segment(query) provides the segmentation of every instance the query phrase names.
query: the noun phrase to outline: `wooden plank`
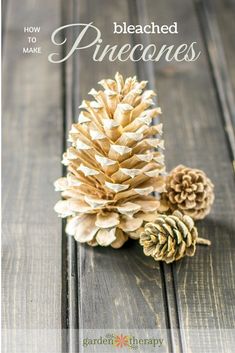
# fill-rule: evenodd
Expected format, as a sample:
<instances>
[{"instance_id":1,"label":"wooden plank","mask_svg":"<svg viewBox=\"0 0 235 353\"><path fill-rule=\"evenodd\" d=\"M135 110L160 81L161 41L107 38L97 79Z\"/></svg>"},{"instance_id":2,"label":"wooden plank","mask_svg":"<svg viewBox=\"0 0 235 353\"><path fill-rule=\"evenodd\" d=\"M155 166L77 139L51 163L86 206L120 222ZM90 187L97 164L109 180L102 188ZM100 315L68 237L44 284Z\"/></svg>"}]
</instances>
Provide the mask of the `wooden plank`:
<instances>
[{"instance_id":1,"label":"wooden plank","mask_svg":"<svg viewBox=\"0 0 235 353\"><path fill-rule=\"evenodd\" d=\"M62 352L61 345L61 290L61 223L54 213L53 206L59 196L54 193L52 182L61 175L62 130L61 71L60 67L49 63L47 59L47 54L53 50L50 41L50 34L60 23L60 7L57 1L41 1L40 6L29 0L20 1L10 0L8 4L8 16L6 21L5 44L3 63L3 211L2 291L3 305L2 315L3 337L3 352ZM27 36L23 31L25 26L42 26L37 38L43 52L41 55L28 55L22 53L22 47L27 45Z\"/></svg>"},{"instance_id":2,"label":"wooden plank","mask_svg":"<svg viewBox=\"0 0 235 353\"><path fill-rule=\"evenodd\" d=\"M171 348L172 352L182 352L182 346L181 339L179 331L179 327L178 316L173 274L172 267L160 262L159 264L164 284L165 292L165 301L166 303L165 308L168 322L166 327L169 329L168 334L168 338L171 343ZM146 1L139 0L137 1L130 1L130 22L136 25L140 24L143 26L149 23L148 12ZM155 83L154 72L154 65L152 61L148 61L143 64L143 62L137 62L137 67L139 67L139 74L143 79L147 79L150 85L153 90L157 91L157 87ZM142 34L133 34L135 44L141 43L145 47L152 44L151 43L150 35ZM163 118L164 121L164 115Z\"/></svg>"},{"instance_id":3,"label":"wooden plank","mask_svg":"<svg viewBox=\"0 0 235 353\"><path fill-rule=\"evenodd\" d=\"M235 0L216 0L213 5L213 7L216 17L217 23L218 21L219 30L226 59L229 76L232 85L233 95L235 94L235 69L234 64L235 42L234 38L235 28L235 20L234 22L235 14Z\"/></svg>"},{"instance_id":4,"label":"wooden plank","mask_svg":"<svg viewBox=\"0 0 235 353\"><path fill-rule=\"evenodd\" d=\"M204 40L212 75L216 93L217 93L219 106L222 111L222 115L224 122L224 128L227 135L228 141L233 162L234 170L235 172L235 103L233 87L231 82L234 80L235 76L233 75L234 67L231 62L231 57L233 54L233 44L231 45L231 49L228 49L229 45L228 42L225 42L228 61L226 61L223 44L218 25L215 10L215 5L209 0L205 1L198 1L196 6L201 27L202 36ZM221 8L221 15L224 12ZM234 46L234 53L235 51L235 44ZM228 62L229 66L226 66ZM234 43L233 39L232 43Z\"/></svg>"},{"instance_id":5,"label":"wooden plank","mask_svg":"<svg viewBox=\"0 0 235 353\"><path fill-rule=\"evenodd\" d=\"M122 249L116 250L109 248L94 248L78 245L79 307L79 329L84 330L92 329L96 330L103 329L107 332L118 330L124 330L167 329L166 321L164 284L162 280L162 275L159 264L153 262L142 254L142 250L137 243L130 241ZM87 97L87 93L101 78L114 76L117 70L127 76L136 74L136 66L130 62L119 62L111 63L106 60L102 62L93 62L92 57L92 50L87 49L76 54L74 58L73 85L74 89L73 100L74 116L78 115L78 108L82 99ZM92 21L101 30L104 43L116 43L120 45L131 41L129 35L116 36L112 34L113 26L113 21L128 21L128 9L127 2L115 3L107 0L94 2L93 1L75 1L75 12L74 23L87 23ZM105 8L105 12L100 11Z\"/></svg>"},{"instance_id":6,"label":"wooden plank","mask_svg":"<svg viewBox=\"0 0 235 353\"><path fill-rule=\"evenodd\" d=\"M2 25L2 30L1 34L2 44L2 48L1 48L3 52L3 48L4 40L5 26L7 14L7 0L3 0L1 4L2 16L1 15Z\"/></svg>"},{"instance_id":7,"label":"wooden plank","mask_svg":"<svg viewBox=\"0 0 235 353\"><path fill-rule=\"evenodd\" d=\"M231 330L234 326L234 293L235 287L233 278L234 268L234 249L235 245L234 232L235 227L234 220L235 203L231 193L234 187L234 180L232 166L222 120L221 112L219 108L203 42L193 2L186 0L182 1L180 5L172 0L165 2L157 2L146 0L145 4L148 11L148 22L154 21L158 13L158 23L167 24L178 21L179 31L178 36L151 35L151 43L155 43L159 49L162 44L172 44L176 45L197 41L202 53L198 61L189 63L167 63L163 61L155 64L155 78L164 115L166 151L168 169L182 163L189 166L203 169L215 183L216 199L211 215L205 220L197 223L201 235L206 236L212 240L211 248L198 248L196 256L192 258L186 258L173 266L177 304L179 313L179 321L184 352L232 352L233 343Z\"/></svg>"}]
</instances>

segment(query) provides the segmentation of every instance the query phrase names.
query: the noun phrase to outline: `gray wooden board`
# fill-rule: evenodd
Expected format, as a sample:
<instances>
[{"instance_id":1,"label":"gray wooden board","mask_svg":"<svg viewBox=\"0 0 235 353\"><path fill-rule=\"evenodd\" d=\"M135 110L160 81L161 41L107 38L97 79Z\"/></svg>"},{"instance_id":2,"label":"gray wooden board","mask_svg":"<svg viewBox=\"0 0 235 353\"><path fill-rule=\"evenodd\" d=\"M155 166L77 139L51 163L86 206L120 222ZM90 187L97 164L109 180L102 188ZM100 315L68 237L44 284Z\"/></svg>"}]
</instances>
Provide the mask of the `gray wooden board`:
<instances>
[{"instance_id":1,"label":"gray wooden board","mask_svg":"<svg viewBox=\"0 0 235 353\"><path fill-rule=\"evenodd\" d=\"M172 267L163 263L159 263L162 274L165 290L165 298L166 304L165 308L168 321L168 328L172 329L168 333L171 340L171 348L173 352L180 352L182 349L181 339L179 329L179 322L178 318L176 297L175 293L174 280L173 276ZM147 7L145 1L140 0L136 1L132 0L133 1L129 1L130 17L129 19L130 23L137 25L140 24L143 26L149 22L148 13ZM141 79L147 79L149 83L151 89L157 90L154 74L155 66L153 62L149 61L145 62L137 61L138 74ZM151 40L150 35L142 34L133 34L135 44L141 43L145 47L151 44ZM157 103L159 100L157 96Z\"/></svg>"},{"instance_id":2,"label":"gray wooden board","mask_svg":"<svg viewBox=\"0 0 235 353\"><path fill-rule=\"evenodd\" d=\"M104 329L113 331L117 329L165 329L167 325L166 320L164 290L162 282L162 275L158 264L145 257L137 243L131 241L119 251L109 248L92 248L80 245L78 249L79 293L79 329ZM116 71L120 71L127 77L136 73L136 67L130 62L121 63L117 62L112 64L106 61L96 64L92 59L92 51L87 50L78 54L75 60L74 74L74 114L78 116L78 108L83 98L87 98L87 93L103 77L113 77ZM120 2L100 1L95 2L89 1L78 1L74 19L75 23L81 22L86 23L93 20L95 25L101 30L104 42L115 43L117 39L112 33L112 21L128 21L128 7L125 1ZM118 36L118 45L131 41L128 36Z\"/></svg>"},{"instance_id":3,"label":"gray wooden board","mask_svg":"<svg viewBox=\"0 0 235 353\"><path fill-rule=\"evenodd\" d=\"M54 193L53 181L61 175L62 125L61 92L62 92L60 68L49 63L47 59L47 53L51 51L50 36L52 30L60 25L60 7L57 1L43 1L35 3L29 0L19 1L9 0L6 22L5 45L3 64L3 197L2 203L3 215L2 260L2 302L3 352L61 352L61 222L54 213L53 206L59 196ZM42 55L28 55L22 54L22 47L27 44L27 36L23 32L24 26L41 26L41 30L37 37L43 51Z\"/></svg>"},{"instance_id":4,"label":"gray wooden board","mask_svg":"<svg viewBox=\"0 0 235 353\"><path fill-rule=\"evenodd\" d=\"M187 258L173 266L174 277L178 311L184 352L232 352L231 329L234 328L234 316L235 312L234 301L235 288L233 275L234 271L234 248L235 244L234 235L234 214L235 206L233 194L234 186L234 176L227 141L223 127L222 113L219 108L203 42L195 8L191 1L185 0L179 4L172 0L164 2L154 2L150 0L146 0L145 5L149 11L149 21L156 19L162 24L177 21L179 25L179 35L174 37L166 36L151 37L151 41L159 46L164 43L174 44L187 43L197 41L202 51L200 59L194 63L178 64L161 62L155 65L155 72L156 86L159 92L159 100L163 110L163 116L165 136L167 164L169 169L181 163L203 169L213 181L215 185L216 200L211 214L203 221L197 223L201 235L209 238L212 242L211 248L198 247L197 252L194 258Z\"/></svg>"},{"instance_id":5,"label":"gray wooden board","mask_svg":"<svg viewBox=\"0 0 235 353\"><path fill-rule=\"evenodd\" d=\"M228 70L231 82L232 82L233 94L235 94L235 68L234 64L235 42L234 34L235 32L235 0L216 0L214 6L215 11L218 23L225 55L227 63Z\"/></svg>"},{"instance_id":6,"label":"gray wooden board","mask_svg":"<svg viewBox=\"0 0 235 353\"><path fill-rule=\"evenodd\" d=\"M202 35L206 49L206 53L208 57L208 61L210 65L211 74L217 96L219 109L222 111L222 116L224 123L224 129L227 136L231 157L233 161L234 169L235 171L235 102L231 80L232 78L231 63L228 67L224 50L224 46L217 21L215 6L210 0L205 0L196 2L196 6ZM231 44L231 53L233 49ZM227 56L231 61L230 56Z\"/></svg>"},{"instance_id":7,"label":"gray wooden board","mask_svg":"<svg viewBox=\"0 0 235 353\"><path fill-rule=\"evenodd\" d=\"M2 30L1 34L2 42L2 50L3 52L3 47L5 28L5 20L7 16L7 0L3 0L1 5L2 13L1 20L2 18Z\"/></svg>"}]
</instances>

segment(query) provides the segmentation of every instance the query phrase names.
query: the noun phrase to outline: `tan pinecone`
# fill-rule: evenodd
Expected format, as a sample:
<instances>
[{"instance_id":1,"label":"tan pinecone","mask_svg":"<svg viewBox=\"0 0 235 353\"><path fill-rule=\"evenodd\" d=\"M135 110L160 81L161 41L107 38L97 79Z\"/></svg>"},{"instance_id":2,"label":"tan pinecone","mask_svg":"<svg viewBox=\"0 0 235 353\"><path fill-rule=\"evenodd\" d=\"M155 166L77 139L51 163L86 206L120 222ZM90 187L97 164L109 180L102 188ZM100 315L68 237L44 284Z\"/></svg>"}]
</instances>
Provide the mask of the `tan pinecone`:
<instances>
[{"instance_id":1,"label":"tan pinecone","mask_svg":"<svg viewBox=\"0 0 235 353\"><path fill-rule=\"evenodd\" d=\"M185 256L193 256L196 249L196 243L210 245L209 241L202 238L198 238L198 232L191 217L184 215L179 211L175 211L172 215L159 215L156 219L154 223L147 223L143 231L140 236L140 243L143 247L144 255L151 256L156 260L161 260L170 263L178 260Z\"/></svg>"},{"instance_id":2,"label":"tan pinecone","mask_svg":"<svg viewBox=\"0 0 235 353\"><path fill-rule=\"evenodd\" d=\"M160 137L162 133L162 124L151 126L152 120L161 113L160 108L152 108L154 92L150 90L144 90L147 81L138 82L136 77L124 79L118 72L113 79L106 79L99 82L105 89L97 91L93 88L89 93L94 97L92 101L84 100L81 106L82 110L78 119L78 123L73 124L69 136L69 140L72 144L64 154L62 163L66 165L68 173L66 177L58 179L55 183L56 190L60 191L64 200L59 201L55 206L55 210L62 217L68 217L66 232L74 237L78 242L85 242L93 246L99 245L106 246L110 245L115 248L120 248L129 237L138 238L143 222L155 219L157 210L162 210L160 201L151 195L152 191L163 192L165 180L161 174L165 172L164 157L162 153L163 143Z\"/></svg>"},{"instance_id":3,"label":"tan pinecone","mask_svg":"<svg viewBox=\"0 0 235 353\"><path fill-rule=\"evenodd\" d=\"M162 200L166 200L171 211L178 210L185 214L190 216L195 220L202 219L209 213L214 200L214 186L211 181L202 170L190 168L186 167L182 165L179 165L170 172L166 179L166 192L162 194Z\"/></svg>"}]
</instances>

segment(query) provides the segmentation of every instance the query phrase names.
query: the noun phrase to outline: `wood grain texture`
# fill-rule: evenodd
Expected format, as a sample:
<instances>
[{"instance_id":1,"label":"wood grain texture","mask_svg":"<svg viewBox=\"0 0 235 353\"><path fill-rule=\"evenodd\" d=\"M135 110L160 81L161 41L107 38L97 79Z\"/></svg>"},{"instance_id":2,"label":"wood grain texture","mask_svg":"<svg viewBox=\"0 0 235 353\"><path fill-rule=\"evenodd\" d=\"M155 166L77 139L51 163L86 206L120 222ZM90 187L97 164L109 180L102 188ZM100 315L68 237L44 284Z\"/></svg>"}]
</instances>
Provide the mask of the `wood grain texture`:
<instances>
[{"instance_id":1,"label":"wood grain texture","mask_svg":"<svg viewBox=\"0 0 235 353\"><path fill-rule=\"evenodd\" d=\"M216 0L213 7L216 17L217 23L218 21L219 30L226 59L229 76L232 84L233 94L235 94L235 69L234 64L235 42L234 38L235 28L235 23L234 19L235 17L235 0Z\"/></svg>"},{"instance_id":2,"label":"wood grain texture","mask_svg":"<svg viewBox=\"0 0 235 353\"><path fill-rule=\"evenodd\" d=\"M78 250L79 292L79 329L143 329L165 329L167 325L166 320L164 292L159 264L153 262L142 254L142 250L137 243L130 241L122 249L116 250L109 248L91 248L87 246L79 245ZM87 93L101 78L114 76L116 71L120 71L123 75L128 76L136 74L136 66L130 62L119 62L111 63L106 60L102 62L93 62L92 57L92 50L88 50L79 53L74 62L74 112L78 115L78 107L82 99L87 97ZM128 34L117 37L113 33L113 21L128 21L128 9L127 2L123 1L121 3L106 1L76 1L77 6L74 22L86 23L94 20L94 24L101 30L104 43L116 43L120 45L132 41ZM101 16L100 11L101 7L105 9Z\"/></svg>"},{"instance_id":3,"label":"wood grain texture","mask_svg":"<svg viewBox=\"0 0 235 353\"><path fill-rule=\"evenodd\" d=\"M2 300L3 352L40 352L44 351L61 352L61 221L54 215L53 206L59 196L54 193L53 182L61 173L62 130L61 81L61 75L60 68L49 63L47 59L48 52L52 49L50 45L50 34L55 27L60 25L60 7L57 1L44 1L37 3L25 0L20 2L13 0L8 2L5 37L5 48L3 62L3 196L2 204L3 214L2 263ZM22 54L22 47L27 45L27 35L23 33L24 26L41 26L41 31L37 36L38 42L42 47L43 54L39 55Z\"/></svg>"},{"instance_id":4,"label":"wood grain texture","mask_svg":"<svg viewBox=\"0 0 235 353\"><path fill-rule=\"evenodd\" d=\"M219 29L217 19L221 16L216 16L215 5L210 0L196 1L196 7L201 28L201 32L205 45L209 63L210 64L211 74L217 96L218 104L222 112L222 116L224 123L224 129L227 137L235 173L235 104L234 93L232 85L234 78L233 71L235 70L231 64L231 57L235 51L234 40L232 42L230 46L226 40L226 46L223 45L223 41ZM226 48L226 50L228 61L226 59L224 48ZM230 37L228 30L226 37Z\"/></svg>"},{"instance_id":5,"label":"wood grain texture","mask_svg":"<svg viewBox=\"0 0 235 353\"><path fill-rule=\"evenodd\" d=\"M2 31L1 33L2 45L2 51L3 53L4 42L5 36L4 38L5 28L5 24L6 20L5 22L7 15L7 0L3 0L1 4L1 8L2 14L1 18L2 22L2 29L1 27Z\"/></svg>"},{"instance_id":6,"label":"wood grain texture","mask_svg":"<svg viewBox=\"0 0 235 353\"><path fill-rule=\"evenodd\" d=\"M177 305L184 352L212 352L217 350L221 352L232 352L232 340L229 329L234 328L234 320L235 308L233 299L235 290L233 274L234 270L235 227L234 220L235 203L231 192L234 188L234 178L231 160L223 126L223 121L211 75L205 47L202 39L195 8L192 2L185 0L179 6L175 1L157 2L146 0L149 21L154 20L154 14L158 14L160 23L170 23L176 20L179 24L179 36L158 36L158 41L153 35L150 40L159 47L164 43L172 44L189 43L197 41L202 53L198 61L191 63L171 63L161 62L155 65L155 75L160 101L163 111L165 134L167 164L169 169L180 163L205 170L215 184L216 201L211 214L206 220L197 223L200 234L211 239L212 245L210 249L199 246L195 257L185 259L173 266Z\"/></svg>"}]
</instances>

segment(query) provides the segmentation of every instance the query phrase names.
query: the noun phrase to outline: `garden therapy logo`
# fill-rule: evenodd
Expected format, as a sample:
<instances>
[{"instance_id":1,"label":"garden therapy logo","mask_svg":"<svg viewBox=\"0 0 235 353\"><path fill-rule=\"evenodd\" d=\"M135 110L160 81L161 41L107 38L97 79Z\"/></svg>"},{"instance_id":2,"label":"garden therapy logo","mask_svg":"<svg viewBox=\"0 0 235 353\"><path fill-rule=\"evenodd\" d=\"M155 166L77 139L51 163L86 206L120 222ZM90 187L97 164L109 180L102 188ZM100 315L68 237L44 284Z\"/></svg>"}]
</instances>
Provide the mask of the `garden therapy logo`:
<instances>
[{"instance_id":1,"label":"garden therapy logo","mask_svg":"<svg viewBox=\"0 0 235 353\"><path fill-rule=\"evenodd\" d=\"M129 338L129 336L123 336L122 334L120 335L118 337L118 335L115 337L113 345L116 347L122 348L123 347L130 347Z\"/></svg>"},{"instance_id":2,"label":"garden therapy logo","mask_svg":"<svg viewBox=\"0 0 235 353\"><path fill-rule=\"evenodd\" d=\"M101 336L98 338L83 338L83 342L82 343L84 348L91 346L103 346L108 345L115 349L129 348L134 350L139 348L141 346L150 346L156 348L160 348L163 344L164 340L161 338L138 338L133 335L113 334L108 334L105 336Z\"/></svg>"}]
</instances>

